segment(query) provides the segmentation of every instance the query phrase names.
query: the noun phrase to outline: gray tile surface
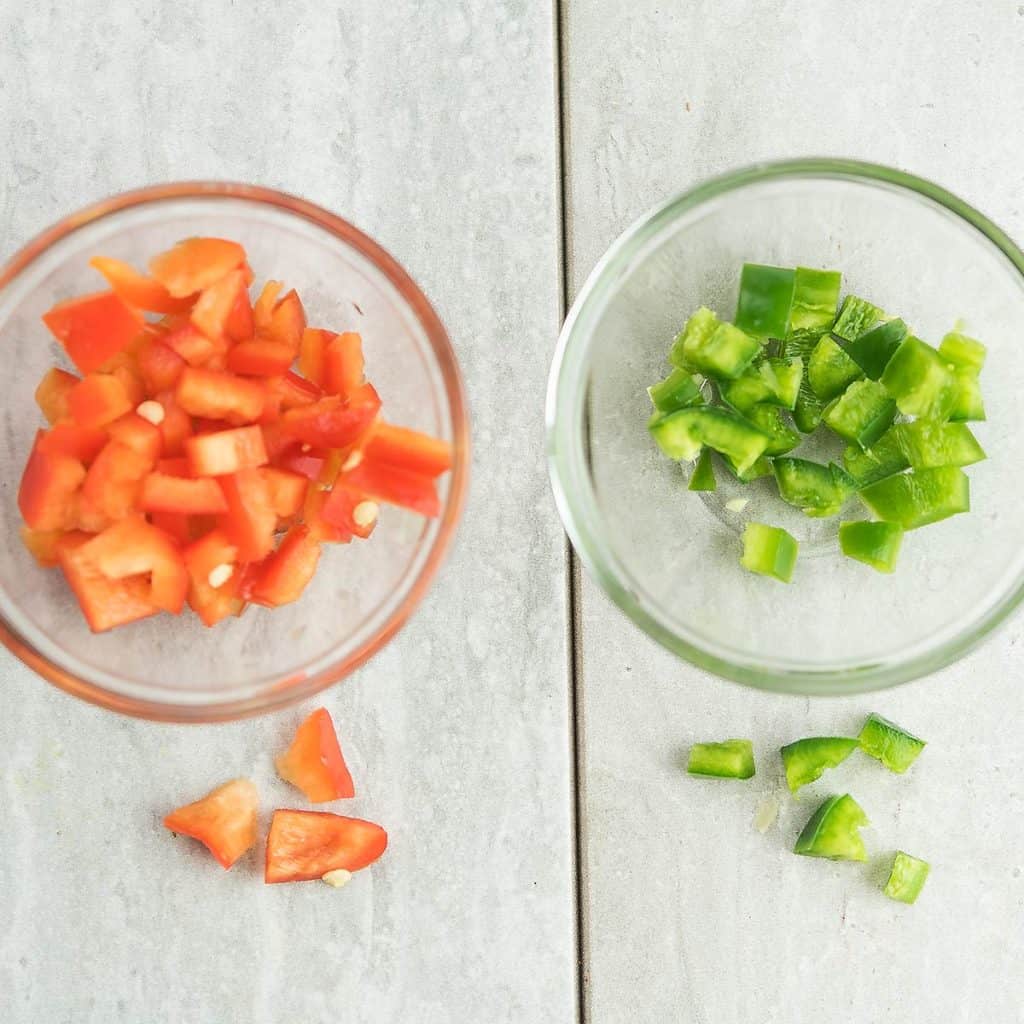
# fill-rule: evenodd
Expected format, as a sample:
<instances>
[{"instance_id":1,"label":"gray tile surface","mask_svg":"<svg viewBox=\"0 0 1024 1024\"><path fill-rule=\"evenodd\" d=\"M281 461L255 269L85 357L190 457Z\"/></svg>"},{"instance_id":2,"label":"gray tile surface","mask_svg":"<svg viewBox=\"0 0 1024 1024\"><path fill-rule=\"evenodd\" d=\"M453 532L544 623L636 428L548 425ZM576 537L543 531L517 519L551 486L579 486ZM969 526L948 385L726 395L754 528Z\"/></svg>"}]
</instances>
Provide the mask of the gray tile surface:
<instances>
[{"instance_id":1,"label":"gray tile surface","mask_svg":"<svg viewBox=\"0 0 1024 1024\"><path fill-rule=\"evenodd\" d=\"M812 1021L1024 1021L1024 768L1019 741L1021 620L1017 619L982 650L939 676L875 697L830 701L764 696L721 682L674 659L637 632L586 578L582 584L581 681L586 1001L593 1024L664 1021L799 1024ZM713 173L761 159L828 153L877 160L934 178L979 206L1018 239L1024 237L1024 151L1017 126L1024 103L1024 7L1016 3L744 2L725 0L671 4L650 0L630 4L569 0L563 29L567 51L569 269L573 292L615 236L651 205ZM874 855L867 871L792 857L789 848L815 801L785 802L778 823L762 837L751 825L759 801L781 789L774 749L797 736L853 730L872 708L915 727L932 742L908 776L889 776L867 760L852 761L816 788L847 787L860 797L874 823L868 839ZM749 785L687 779L679 762L691 741L728 735L755 737L763 768ZM888 902L875 888L896 845L934 861L934 873L919 904L910 909Z\"/></svg>"},{"instance_id":2,"label":"gray tile surface","mask_svg":"<svg viewBox=\"0 0 1024 1024\"><path fill-rule=\"evenodd\" d=\"M194 842L172 838L158 823L165 810L232 775L249 774L260 784L265 809L294 802L294 792L274 778L271 758L309 707L229 726L184 728L127 721L70 700L0 653L0 1019L6 1024L347 1021L360 1022L567 1021L575 1011L563 542L540 461L542 381L559 324L552 18L547 3L252 3L0 4L0 257L59 216L102 195L147 182L205 176L255 181L302 194L347 216L392 250L433 299L463 362L474 420L476 457L470 504L453 556L421 611L395 642L353 678L326 694L362 793L351 810L387 825L392 846L382 861L338 893L319 885L263 887L256 853L225 875Z\"/></svg>"}]
</instances>

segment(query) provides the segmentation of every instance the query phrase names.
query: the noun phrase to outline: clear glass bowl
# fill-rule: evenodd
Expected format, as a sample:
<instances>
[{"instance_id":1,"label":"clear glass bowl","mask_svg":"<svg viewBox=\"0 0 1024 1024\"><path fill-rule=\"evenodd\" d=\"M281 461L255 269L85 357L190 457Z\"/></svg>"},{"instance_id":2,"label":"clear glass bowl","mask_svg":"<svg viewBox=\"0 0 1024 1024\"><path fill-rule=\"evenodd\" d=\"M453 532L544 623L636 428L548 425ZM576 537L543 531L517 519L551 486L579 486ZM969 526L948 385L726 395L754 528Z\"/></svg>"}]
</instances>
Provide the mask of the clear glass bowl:
<instances>
[{"instance_id":1,"label":"clear glass bowl","mask_svg":"<svg viewBox=\"0 0 1024 1024\"><path fill-rule=\"evenodd\" d=\"M451 541L464 502L469 458L468 421L459 369L446 332L424 295L391 257L356 228L311 203L266 189L225 183L182 183L154 187L118 196L70 216L29 243L0 272L0 347L7 365L0 389L3 438L0 456L0 638L24 662L56 685L95 703L138 716L178 720L212 720L255 713L306 697L350 673L393 636L426 593ZM298 288L311 324L362 332L370 376L382 396L387 419L448 439L454 447L454 470L441 481L443 513L434 521L386 507L369 542L326 546L318 572L299 602L271 611L255 607L208 630L192 615L160 616L97 636L89 631L59 572L39 569L20 543L17 486L35 430L44 423L32 397L36 384L49 365L68 363L39 318L57 300L105 287L88 263L90 256L103 253L144 267L150 257L182 238L198 235L226 236L245 245L259 287L268 277Z\"/></svg>"},{"instance_id":2,"label":"clear glass bowl","mask_svg":"<svg viewBox=\"0 0 1024 1024\"><path fill-rule=\"evenodd\" d=\"M618 239L593 271L565 322L551 374L547 409L549 465L557 504L577 552L606 593L648 634L679 655L724 677L767 689L812 694L853 693L891 685L936 670L966 653L1012 612L1024 593L1024 421L1020 406L1024 388L1024 256L1005 234L970 206L929 182L883 167L839 160L815 159L756 166L709 181L653 210ZM990 458L968 469L973 512L906 534L896 574L887 577L839 554L836 520L813 520L781 503L770 478L744 487L718 473L719 489L707 495L686 491L687 470L661 456L645 428L651 410L645 387L666 375L668 346L689 314L703 303L731 320L743 261L841 269L845 292L860 294L908 321L919 335L935 344L959 320L990 348L981 381L989 420L971 425ZM741 528L751 519L784 526L802 542L794 582L788 586L747 573L738 564ZM798 452L816 458L836 453L817 437ZM739 495L751 501L741 513L729 512L724 503ZM843 518L865 517L855 500L846 505Z\"/></svg>"}]
</instances>

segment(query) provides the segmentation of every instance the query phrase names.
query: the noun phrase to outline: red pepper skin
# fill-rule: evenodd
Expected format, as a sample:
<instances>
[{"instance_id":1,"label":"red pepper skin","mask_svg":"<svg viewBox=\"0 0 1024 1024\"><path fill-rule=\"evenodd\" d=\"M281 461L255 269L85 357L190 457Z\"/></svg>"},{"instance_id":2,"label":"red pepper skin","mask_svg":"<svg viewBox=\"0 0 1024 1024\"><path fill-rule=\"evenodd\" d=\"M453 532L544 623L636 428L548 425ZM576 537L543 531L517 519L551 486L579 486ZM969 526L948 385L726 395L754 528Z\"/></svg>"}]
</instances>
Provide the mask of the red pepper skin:
<instances>
[{"instance_id":1,"label":"red pepper skin","mask_svg":"<svg viewBox=\"0 0 1024 1024\"><path fill-rule=\"evenodd\" d=\"M357 404L345 404L338 396L328 396L310 405L290 410L282 416L281 425L284 434L316 448L344 448L356 442L365 431L374 423L380 408L379 398L376 402L368 401Z\"/></svg>"},{"instance_id":2,"label":"red pepper skin","mask_svg":"<svg viewBox=\"0 0 1024 1024\"><path fill-rule=\"evenodd\" d=\"M242 271L236 268L203 290L190 313L190 322L207 337L217 342L228 342L232 334L244 336L247 329L245 311L250 310L249 321L251 325L251 308L248 304L248 294Z\"/></svg>"},{"instance_id":3,"label":"red pepper skin","mask_svg":"<svg viewBox=\"0 0 1024 1024\"><path fill-rule=\"evenodd\" d=\"M252 600L273 607L293 602L299 598L315 572L321 552L319 543L311 534L309 528L303 525L294 527L287 533L277 550L267 557L252 591Z\"/></svg>"},{"instance_id":4,"label":"red pepper skin","mask_svg":"<svg viewBox=\"0 0 1024 1024\"><path fill-rule=\"evenodd\" d=\"M227 358L227 368L233 372L244 375L264 377L274 377L282 375L288 370L294 359L294 352L285 343L265 338L253 338L236 344L229 352Z\"/></svg>"},{"instance_id":5,"label":"red pepper skin","mask_svg":"<svg viewBox=\"0 0 1024 1024\"><path fill-rule=\"evenodd\" d=\"M240 425L251 423L260 416L264 408L265 392L260 382L240 378L230 373L189 366L184 369L178 382L175 394L178 405L192 416L223 420Z\"/></svg>"},{"instance_id":6,"label":"red pepper skin","mask_svg":"<svg viewBox=\"0 0 1024 1024\"><path fill-rule=\"evenodd\" d=\"M150 338L140 349L136 357L139 373L148 392L153 393L173 390L186 363L184 359L161 341Z\"/></svg>"},{"instance_id":7,"label":"red pepper skin","mask_svg":"<svg viewBox=\"0 0 1024 1024\"><path fill-rule=\"evenodd\" d=\"M150 512L168 512L189 515L215 515L227 512L227 503L221 490L214 479L207 478L193 479L153 472L143 480L140 496L140 509Z\"/></svg>"},{"instance_id":8,"label":"red pepper skin","mask_svg":"<svg viewBox=\"0 0 1024 1024\"><path fill-rule=\"evenodd\" d=\"M299 368L304 377L320 387L324 385L324 364L326 348L330 341L337 336L334 332L317 328L305 328L301 339L299 355Z\"/></svg>"},{"instance_id":9,"label":"red pepper skin","mask_svg":"<svg viewBox=\"0 0 1024 1024\"><path fill-rule=\"evenodd\" d=\"M361 335L354 332L344 332L331 339L326 346L323 358L323 389L328 394L340 395L347 398L355 394L364 381L365 361L362 349Z\"/></svg>"},{"instance_id":10,"label":"red pepper skin","mask_svg":"<svg viewBox=\"0 0 1024 1024\"><path fill-rule=\"evenodd\" d=\"M68 355L83 375L97 371L112 357L123 350L138 336L145 322L141 313L129 306L113 291L95 293L60 302L43 315L43 321L64 347Z\"/></svg>"}]
</instances>

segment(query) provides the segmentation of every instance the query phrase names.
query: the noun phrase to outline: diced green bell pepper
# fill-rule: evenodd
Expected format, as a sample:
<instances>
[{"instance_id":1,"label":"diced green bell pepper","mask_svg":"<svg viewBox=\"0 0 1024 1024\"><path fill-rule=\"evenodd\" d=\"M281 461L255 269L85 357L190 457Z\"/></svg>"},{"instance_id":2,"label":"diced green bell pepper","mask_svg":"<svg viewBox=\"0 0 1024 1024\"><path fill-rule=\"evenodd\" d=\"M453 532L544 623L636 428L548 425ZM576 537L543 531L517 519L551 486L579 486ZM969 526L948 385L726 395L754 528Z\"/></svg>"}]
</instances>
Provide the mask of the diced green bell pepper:
<instances>
[{"instance_id":1,"label":"diced green bell pepper","mask_svg":"<svg viewBox=\"0 0 1024 1024\"><path fill-rule=\"evenodd\" d=\"M868 449L862 449L859 445L851 444L845 450L843 456L843 465L857 482L858 486L863 487L900 472L907 468L909 464L902 446L899 434L899 425L894 425Z\"/></svg>"},{"instance_id":2,"label":"diced green bell pepper","mask_svg":"<svg viewBox=\"0 0 1024 1024\"><path fill-rule=\"evenodd\" d=\"M840 397L824 411L822 420L839 436L864 448L868 448L884 434L892 424L897 410L896 404L881 384L871 380L860 380L852 383Z\"/></svg>"},{"instance_id":3,"label":"diced green bell pepper","mask_svg":"<svg viewBox=\"0 0 1024 1024\"><path fill-rule=\"evenodd\" d=\"M819 426L824 404L817 397L811 387L806 373L804 373L793 410L794 423L802 433L811 433ZM802 357L805 366L822 335L822 331L810 330L793 331L783 344L783 354L788 357Z\"/></svg>"},{"instance_id":4,"label":"diced green bell pepper","mask_svg":"<svg viewBox=\"0 0 1024 1024\"><path fill-rule=\"evenodd\" d=\"M922 890L930 871L929 863L898 850L895 856L889 877L883 891L891 899L913 905Z\"/></svg>"},{"instance_id":5,"label":"diced green bell pepper","mask_svg":"<svg viewBox=\"0 0 1024 1024\"><path fill-rule=\"evenodd\" d=\"M879 325L861 335L846 346L846 352L863 370L870 379L879 380L890 360L909 332L906 325L902 319L895 319Z\"/></svg>"},{"instance_id":6,"label":"diced green bell pepper","mask_svg":"<svg viewBox=\"0 0 1024 1024\"><path fill-rule=\"evenodd\" d=\"M864 861L868 858L858 828L870 824L863 810L849 794L828 798L815 812L797 839L794 852L801 855L820 857L836 860Z\"/></svg>"},{"instance_id":7,"label":"diced green bell pepper","mask_svg":"<svg viewBox=\"0 0 1024 1024\"><path fill-rule=\"evenodd\" d=\"M849 342L854 340L886 317L883 311L869 302L854 295L849 295L844 301L839 316L832 328L832 333L843 340Z\"/></svg>"},{"instance_id":8,"label":"diced green bell pepper","mask_svg":"<svg viewBox=\"0 0 1024 1024\"><path fill-rule=\"evenodd\" d=\"M800 458L782 457L773 460L773 468L781 499L799 508L809 517L822 518L837 514L845 502L856 491L856 482L841 468L832 463L827 466Z\"/></svg>"},{"instance_id":9,"label":"diced green bell pepper","mask_svg":"<svg viewBox=\"0 0 1024 1024\"><path fill-rule=\"evenodd\" d=\"M755 775L755 764L751 740L731 739L720 742L694 744L690 749L687 768L688 774L737 779L749 779Z\"/></svg>"},{"instance_id":10,"label":"diced green bell pepper","mask_svg":"<svg viewBox=\"0 0 1024 1024\"><path fill-rule=\"evenodd\" d=\"M956 398L949 414L950 421L984 421L986 417L985 409L978 378L972 371L961 369L953 370L957 391Z\"/></svg>"},{"instance_id":11,"label":"diced green bell pepper","mask_svg":"<svg viewBox=\"0 0 1024 1024\"><path fill-rule=\"evenodd\" d=\"M846 759L859 745L858 740L844 737L812 737L798 740L781 748L781 754L785 769L787 784L792 793L796 793L801 787L818 779L828 769L836 766Z\"/></svg>"},{"instance_id":12,"label":"diced green bell pepper","mask_svg":"<svg viewBox=\"0 0 1024 1024\"><path fill-rule=\"evenodd\" d=\"M835 321L841 285L841 272L835 271L796 267L794 287L789 323L789 330L826 329Z\"/></svg>"},{"instance_id":13,"label":"diced green bell pepper","mask_svg":"<svg viewBox=\"0 0 1024 1024\"><path fill-rule=\"evenodd\" d=\"M741 271L740 288L735 321L737 327L756 338L784 338L787 332L794 293L795 273L793 269L745 263Z\"/></svg>"},{"instance_id":14,"label":"diced green bell pepper","mask_svg":"<svg viewBox=\"0 0 1024 1024\"><path fill-rule=\"evenodd\" d=\"M711 492L716 490L717 482L712 464L711 449L705 447L701 452L689 481L688 488L691 491Z\"/></svg>"},{"instance_id":15,"label":"diced green bell pepper","mask_svg":"<svg viewBox=\"0 0 1024 1024\"><path fill-rule=\"evenodd\" d=\"M987 353L986 345L957 331L953 331L945 335L940 344L938 350L943 359L960 369L972 371L975 375L979 374L984 364Z\"/></svg>"},{"instance_id":16,"label":"diced green bell pepper","mask_svg":"<svg viewBox=\"0 0 1024 1024\"><path fill-rule=\"evenodd\" d=\"M691 372L695 369L686 354L688 348L698 348L706 344L720 323L715 313L707 307L700 307L688 319L682 330L675 339L669 353L668 361L675 367Z\"/></svg>"},{"instance_id":17,"label":"diced green bell pepper","mask_svg":"<svg viewBox=\"0 0 1024 1024\"><path fill-rule=\"evenodd\" d=\"M771 460L764 456L759 457L752 465L741 472L737 470L735 463L723 454L722 461L728 472L740 482L745 484L764 477L771 476L773 471Z\"/></svg>"},{"instance_id":18,"label":"diced green bell pepper","mask_svg":"<svg viewBox=\"0 0 1024 1024\"><path fill-rule=\"evenodd\" d=\"M880 379L902 413L931 419L947 419L956 402L958 391L957 382L949 363L931 346L911 335L906 338L889 361Z\"/></svg>"},{"instance_id":19,"label":"diced green bell pepper","mask_svg":"<svg viewBox=\"0 0 1024 1024\"><path fill-rule=\"evenodd\" d=\"M682 368L674 368L668 377L647 389L651 400L657 410L664 413L670 413L692 405L702 404L704 400L698 378Z\"/></svg>"},{"instance_id":20,"label":"diced green bell pepper","mask_svg":"<svg viewBox=\"0 0 1024 1024\"><path fill-rule=\"evenodd\" d=\"M731 324L721 323L709 337L684 348L685 357L698 371L717 379L734 379L740 376L744 371L762 351L761 343Z\"/></svg>"},{"instance_id":21,"label":"diced green bell pepper","mask_svg":"<svg viewBox=\"0 0 1024 1024\"><path fill-rule=\"evenodd\" d=\"M824 402L828 401L843 393L852 382L863 376L862 369L831 336L826 334L821 338L809 357L807 371L808 380L816 396Z\"/></svg>"},{"instance_id":22,"label":"diced green bell pepper","mask_svg":"<svg viewBox=\"0 0 1024 1024\"><path fill-rule=\"evenodd\" d=\"M894 723L875 713L871 713L862 729L859 738L860 746L863 752L881 761L883 765L893 772L901 774L907 770L919 755L926 745L926 741L920 739Z\"/></svg>"},{"instance_id":23,"label":"diced green bell pepper","mask_svg":"<svg viewBox=\"0 0 1024 1024\"><path fill-rule=\"evenodd\" d=\"M719 389L723 400L741 413L745 413L754 406L762 403L776 405L792 409L795 403L803 374L803 362L799 357L789 358L775 358L764 360L748 368L738 379L721 382Z\"/></svg>"},{"instance_id":24,"label":"diced green bell pepper","mask_svg":"<svg viewBox=\"0 0 1024 1024\"><path fill-rule=\"evenodd\" d=\"M798 553L798 542L784 529L750 521L746 526L742 535L743 551L741 558L741 566L754 573L771 577L786 583L791 581Z\"/></svg>"},{"instance_id":25,"label":"diced green bell pepper","mask_svg":"<svg viewBox=\"0 0 1024 1024\"><path fill-rule=\"evenodd\" d=\"M842 553L848 557L863 563L882 573L890 573L894 571L904 531L899 525L893 523L857 521L840 523L839 538Z\"/></svg>"},{"instance_id":26,"label":"diced green bell pepper","mask_svg":"<svg viewBox=\"0 0 1024 1024\"><path fill-rule=\"evenodd\" d=\"M959 467L943 467L932 469L924 469L905 474L890 476L861 489L858 495L866 506L878 519L898 524L908 531L935 522L958 513L969 511L970 506L968 478Z\"/></svg>"},{"instance_id":27,"label":"diced green bell pepper","mask_svg":"<svg viewBox=\"0 0 1024 1024\"><path fill-rule=\"evenodd\" d=\"M771 440L769 436L756 428L750 422L729 410L705 405L685 408L667 415L655 414L649 424L649 430L665 454L674 459L691 460L697 458L701 449L705 445L731 458L738 472L742 473L749 469L764 452Z\"/></svg>"},{"instance_id":28,"label":"diced green bell pepper","mask_svg":"<svg viewBox=\"0 0 1024 1024\"><path fill-rule=\"evenodd\" d=\"M910 466L915 469L925 469L946 466L967 466L986 459L986 454L966 424L919 419L913 422L901 424L894 428Z\"/></svg>"},{"instance_id":29,"label":"diced green bell pepper","mask_svg":"<svg viewBox=\"0 0 1024 1024\"><path fill-rule=\"evenodd\" d=\"M747 418L759 429L770 435L771 440L765 450L765 455L770 457L785 454L798 446L801 440L799 434L789 428L783 420L781 409L777 406L765 404L756 405L747 412Z\"/></svg>"}]
</instances>

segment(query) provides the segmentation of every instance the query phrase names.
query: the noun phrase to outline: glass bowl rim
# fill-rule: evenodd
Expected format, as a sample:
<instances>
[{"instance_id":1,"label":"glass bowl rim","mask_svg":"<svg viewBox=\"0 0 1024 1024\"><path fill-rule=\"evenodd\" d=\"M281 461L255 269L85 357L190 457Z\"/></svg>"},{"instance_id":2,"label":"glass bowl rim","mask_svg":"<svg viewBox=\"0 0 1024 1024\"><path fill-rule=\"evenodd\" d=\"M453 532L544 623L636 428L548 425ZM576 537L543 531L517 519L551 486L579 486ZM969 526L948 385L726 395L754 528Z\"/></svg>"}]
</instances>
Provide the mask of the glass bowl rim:
<instances>
[{"instance_id":1,"label":"glass bowl rim","mask_svg":"<svg viewBox=\"0 0 1024 1024\"><path fill-rule=\"evenodd\" d=\"M343 218L301 197L260 185L218 180L186 180L156 184L122 192L71 212L30 239L0 267L0 293L51 248L80 229L133 208L180 200L232 199L278 209L316 225L369 261L394 287L424 330L442 376L451 419L454 457L447 498L437 533L404 598L378 630L356 649L314 675L268 687L258 694L223 700L177 704L116 693L75 675L39 652L0 615L0 641L25 665L60 689L93 704L138 718L172 722L207 722L231 720L261 714L307 699L350 674L380 650L402 627L422 601L450 549L467 497L470 459L470 435L468 405L462 375L449 336L431 303L402 266L381 245Z\"/></svg>"},{"instance_id":2,"label":"glass bowl rim","mask_svg":"<svg viewBox=\"0 0 1024 1024\"><path fill-rule=\"evenodd\" d=\"M936 183L888 166L840 158L812 157L751 164L708 179L650 208L620 234L589 273L562 326L550 371L545 407L546 449L549 479L560 516L576 552L606 595L646 634L679 657L718 676L757 689L803 695L842 696L873 691L908 682L948 666L975 647L1010 616L1024 599L1024 578L972 628L907 659L895 658L839 671L764 668L740 661L680 635L661 621L655 604L644 601L629 585L630 575L605 538L576 422L588 337L623 273L643 247L678 218L703 205L751 185L777 180L826 179L878 186L939 207L959 218L997 249L1024 281L1024 253L1000 227L972 206Z\"/></svg>"}]
</instances>

